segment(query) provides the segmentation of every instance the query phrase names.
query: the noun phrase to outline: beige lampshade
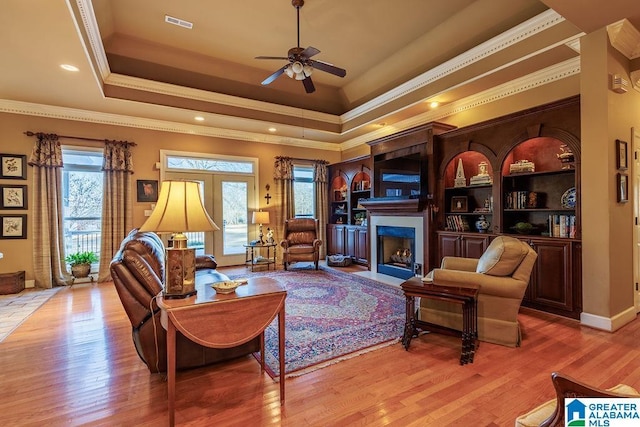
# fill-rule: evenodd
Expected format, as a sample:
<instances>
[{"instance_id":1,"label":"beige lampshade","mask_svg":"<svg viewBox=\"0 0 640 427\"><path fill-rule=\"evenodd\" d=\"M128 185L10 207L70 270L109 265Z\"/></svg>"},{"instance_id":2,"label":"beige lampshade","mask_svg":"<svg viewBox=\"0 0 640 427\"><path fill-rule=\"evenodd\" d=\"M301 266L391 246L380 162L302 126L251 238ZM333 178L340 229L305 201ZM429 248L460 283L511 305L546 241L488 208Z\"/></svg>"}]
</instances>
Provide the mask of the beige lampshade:
<instances>
[{"instance_id":1,"label":"beige lampshade","mask_svg":"<svg viewBox=\"0 0 640 427\"><path fill-rule=\"evenodd\" d=\"M270 219L269 216L269 212L263 211L259 211L257 212L253 212L252 219L252 223L255 224L269 224Z\"/></svg>"},{"instance_id":2,"label":"beige lampshade","mask_svg":"<svg viewBox=\"0 0 640 427\"><path fill-rule=\"evenodd\" d=\"M140 227L140 231L152 231L161 233L218 231L219 227L214 223L204 207L200 191L200 183L195 181L177 181L170 180L162 182L157 203L151 215L144 224Z\"/></svg>"}]
</instances>

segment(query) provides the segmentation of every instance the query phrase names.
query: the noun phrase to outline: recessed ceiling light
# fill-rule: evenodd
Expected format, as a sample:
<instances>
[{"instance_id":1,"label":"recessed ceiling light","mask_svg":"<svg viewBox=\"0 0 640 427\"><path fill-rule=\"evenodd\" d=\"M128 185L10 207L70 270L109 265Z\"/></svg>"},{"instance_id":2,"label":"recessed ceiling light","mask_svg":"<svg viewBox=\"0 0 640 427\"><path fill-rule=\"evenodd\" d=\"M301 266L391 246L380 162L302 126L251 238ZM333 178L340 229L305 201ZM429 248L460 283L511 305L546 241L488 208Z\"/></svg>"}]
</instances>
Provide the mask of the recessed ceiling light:
<instances>
[{"instance_id":1,"label":"recessed ceiling light","mask_svg":"<svg viewBox=\"0 0 640 427\"><path fill-rule=\"evenodd\" d=\"M78 72L79 70L79 68L75 66L68 64L62 64L59 66L65 70L74 72Z\"/></svg>"},{"instance_id":2,"label":"recessed ceiling light","mask_svg":"<svg viewBox=\"0 0 640 427\"><path fill-rule=\"evenodd\" d=\"M269 130L267 131L271 132L275 132L278 130L274 127L271 127L267 129Z\"/></svg>"},{"instance_id":3,"label":"recessed ceiling light","mask_svg":"<svg viewBox=\"0 0 640 427\"><path fill-rule=\"evenodd\" d=\"M430 107L433 108L437 108L439 106L439 102L435 101L433 101L430 103Z\"/></svg>"},{"instance_id":4,"label":"recessed ceiling light","mask_svg":"<svg viewBox=\"0 0 640 427\"><path fill-rule=\"evenodd\" d=\"M205 119L204 117L200 116L196 116L195 115L194 120L199 121L204 121Z\"/></svg>"}]
</instances>

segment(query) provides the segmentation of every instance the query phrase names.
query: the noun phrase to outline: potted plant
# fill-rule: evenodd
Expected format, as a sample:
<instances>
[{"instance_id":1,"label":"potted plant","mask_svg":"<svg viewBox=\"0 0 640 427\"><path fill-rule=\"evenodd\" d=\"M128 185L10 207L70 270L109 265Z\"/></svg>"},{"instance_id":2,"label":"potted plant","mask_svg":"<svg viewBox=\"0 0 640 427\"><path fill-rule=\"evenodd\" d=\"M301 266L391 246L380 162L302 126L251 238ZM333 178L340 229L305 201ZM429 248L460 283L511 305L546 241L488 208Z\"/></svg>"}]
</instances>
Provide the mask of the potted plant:
<instances>
[{"instance_id":1,"label":"potted plant","mask_svg":"<svg viewBox=\"0 0 640 427\"><path fill-rule=\"evenodd\" d=\"M70 254L64 259L71 267L71 274L76 278L81 278L88 277L91 269L91 263L98 261L98 257L94 252L90 251L83 252L78 252Z\"/></svg>"}]
</instances>

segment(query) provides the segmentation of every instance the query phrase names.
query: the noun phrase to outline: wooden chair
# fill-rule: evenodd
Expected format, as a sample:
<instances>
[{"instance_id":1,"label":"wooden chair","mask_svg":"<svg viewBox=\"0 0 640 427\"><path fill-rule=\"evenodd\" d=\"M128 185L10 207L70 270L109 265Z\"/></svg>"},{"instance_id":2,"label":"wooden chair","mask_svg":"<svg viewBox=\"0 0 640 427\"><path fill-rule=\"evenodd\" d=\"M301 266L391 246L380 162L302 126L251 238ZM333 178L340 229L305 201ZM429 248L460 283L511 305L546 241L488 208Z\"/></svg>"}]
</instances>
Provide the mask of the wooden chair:
<instances>
[{"instance_id":1,"label":"wooden chair","mask_svg":"<svg viewBox=\"0 0 640 427\"><path fill-rule=\"evenodd\" d=\"M588 385L570 377L554 371L551 376L556 393L556 399L549 401L527 413L517 418L515 422L515 427L561 427L565 425L564 419L565 411L565 398L591 397L625 398L634 397L640 397L640 394L634 388L624 384L619 384L614 387L605 390Z\"/></svg>"}]
</instances>

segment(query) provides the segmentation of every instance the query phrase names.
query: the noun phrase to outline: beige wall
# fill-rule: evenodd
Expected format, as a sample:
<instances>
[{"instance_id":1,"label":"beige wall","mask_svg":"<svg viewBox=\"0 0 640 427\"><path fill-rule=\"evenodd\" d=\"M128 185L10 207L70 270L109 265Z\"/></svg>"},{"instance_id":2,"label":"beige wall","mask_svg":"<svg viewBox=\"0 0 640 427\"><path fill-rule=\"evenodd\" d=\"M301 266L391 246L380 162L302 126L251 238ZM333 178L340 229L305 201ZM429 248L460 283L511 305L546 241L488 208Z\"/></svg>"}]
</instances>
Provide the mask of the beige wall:
<instances>
[{"instance_id":1,"label":"beige wall","mask_svg":"<svg viewBox=\"0 0 640 427\"><path fill-rule=\"evenodd\" d=\"M628 142L629 156L631 156L631 128L640 126L640 93L630 88L627 93L619 94L610 90L610 75L618 73L629 81L629 61L609 44L606 30L602 29L583 37L581 43L582 61L581 65L582 165L583 288L583 322L585 315L614 320L610 328L616 330L624 321L617 324L615 318L619 316L635 317L633 293L633 203L618 203L616 188L617 173L615 140L620 139Z\"/></svg>"},{"instance_id":2,"label":"beige wall","mask_svg":"<svg viewBox=\"0 0 640 427\"><path fill-rule=\"evenodd\" d=\"M228 140L192 135L171 133L142 129L123 127L0 113L0 153L23 154L29 156L35 139L24 135L23 131L54 133L65 135L104 139L126 140L138 144L133 149L134 168L133 185L137 179L159 179L159 171L155 169L155 163L159 161L159 150L164 149L216 154L255 157L259 158L259 175L258 179L259 207L266 208L265 185L271 184L270 194L274 195L273 168L274 156L286 156L309 159L325 159L331 163L340 162L340 153L336 151L319 150L242 141ZM0 250L5 256L0 262L0 273L26 270L26 280L33 279L33 263L32 259L33 243L32 226L28 223L27 240L0 240ZM133 203L134 226L140 226L145 221L144 210L150 208L150 203ZM62 145L102 146L97 142L90 142L68 139L61 139ZM33 205L32 182L32 170L28 167L28 179L19 183L28 185L29 208ZM25 211L4 211L0 213L27 213L29 222L32 216L30 210ZM17 184L17 180L0 180L0 184ZM273 198L269 207L273 207Z\"/></svg>"}]
</instances>

